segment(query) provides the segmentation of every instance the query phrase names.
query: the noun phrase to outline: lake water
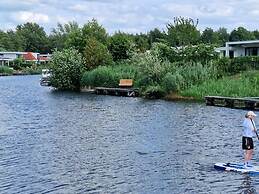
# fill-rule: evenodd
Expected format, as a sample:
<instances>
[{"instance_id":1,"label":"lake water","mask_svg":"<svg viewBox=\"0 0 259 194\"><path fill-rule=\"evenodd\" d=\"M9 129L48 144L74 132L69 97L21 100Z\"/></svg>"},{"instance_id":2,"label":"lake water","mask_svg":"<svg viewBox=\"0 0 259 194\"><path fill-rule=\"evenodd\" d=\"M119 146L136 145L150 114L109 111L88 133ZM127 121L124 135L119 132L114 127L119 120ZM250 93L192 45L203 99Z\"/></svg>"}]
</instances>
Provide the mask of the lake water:
<instances>
[{"instance_id":1,"label":"lake water","mask_svg":"<svg viewBox=\"0 0 259 194\"><path fill-rule=\"evenodd\" d=\"M231 172L216 171L213 167L214 162L242 162L243 153L241 149L241 124L246 111L241 110L207 106L203 103L171 102L160 100L146 100L139 98L130 98L66 92L58 92L39 85L40 76L13 76L11 77L0 77L0 193L121 193L255 193L259 188L259 176L253 176ZM255 140L255 154L253 163L258 165L259 151L259 142Z\"/></svg>"}]
</instances>

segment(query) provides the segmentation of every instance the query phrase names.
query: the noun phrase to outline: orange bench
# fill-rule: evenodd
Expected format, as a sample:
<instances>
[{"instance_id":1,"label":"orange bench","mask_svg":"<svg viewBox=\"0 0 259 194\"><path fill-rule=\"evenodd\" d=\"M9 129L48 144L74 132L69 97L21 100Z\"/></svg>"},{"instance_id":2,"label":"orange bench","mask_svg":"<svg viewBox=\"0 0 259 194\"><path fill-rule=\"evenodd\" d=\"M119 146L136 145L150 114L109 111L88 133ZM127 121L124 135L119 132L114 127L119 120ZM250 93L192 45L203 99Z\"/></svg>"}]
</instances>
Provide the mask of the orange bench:
<instances>
[{"instance_id":1,"label":"orange bench","mask_svg":"<svg viewBox=\"0 0 259 194\"><path fill-rule=\"evenodd\" d=\"M133 80L131 79L120 79L119 86L122 87L132 87L133 85Z\"/></svg>"}]
</instances>

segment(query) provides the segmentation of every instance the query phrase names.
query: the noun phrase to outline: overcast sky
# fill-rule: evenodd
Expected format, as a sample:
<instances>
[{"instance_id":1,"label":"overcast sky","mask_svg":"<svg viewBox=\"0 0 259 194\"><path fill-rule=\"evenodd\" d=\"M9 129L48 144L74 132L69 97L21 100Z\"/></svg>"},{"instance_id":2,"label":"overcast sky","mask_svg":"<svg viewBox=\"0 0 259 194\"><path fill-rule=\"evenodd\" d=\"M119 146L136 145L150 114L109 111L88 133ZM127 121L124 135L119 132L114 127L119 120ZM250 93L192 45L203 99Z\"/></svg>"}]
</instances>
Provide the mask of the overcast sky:
<instances>
[{"instance_id":1,"label":"overcast sky","mask_svg":"<svg viewBox=\"0 0 259 194\"><path fill-rule=\"evenodd\" d=\"M230 31L237 27L242 26L250 30L259 29L259 0L200 0L0 0L0 29L5 30L10 29L14 29L18 24L22 24L28 22L35 22L44 27L45 31L49 33L51 29L56 27L58 22L63 24L71 21L75 21L81 25L86 23L93 18L97 19L98 23L102 25L109 33L120 31L132 33L145 33L155 28L165 29L167 23L173 22L173 16L179 16L190 17L194 19L199 19L199 23L198 28L203 31L207 26L216 30L220 27L225 27Z\"/></svg>"}]
</instances>

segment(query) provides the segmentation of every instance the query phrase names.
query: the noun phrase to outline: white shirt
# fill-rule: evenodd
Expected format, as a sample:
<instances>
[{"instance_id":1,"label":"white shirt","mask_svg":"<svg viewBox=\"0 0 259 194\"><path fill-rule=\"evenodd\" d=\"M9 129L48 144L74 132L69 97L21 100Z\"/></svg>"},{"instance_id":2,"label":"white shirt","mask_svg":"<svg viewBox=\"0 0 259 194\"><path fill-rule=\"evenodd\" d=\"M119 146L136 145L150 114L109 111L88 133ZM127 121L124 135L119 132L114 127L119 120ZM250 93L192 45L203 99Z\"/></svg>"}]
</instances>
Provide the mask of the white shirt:
<instances>
[{"instance_id":1,"label":"white shirt","mask_svg":"<svg viewBox=\"0 0 259 194\"><path fill-rule=\"evenodd\" d=\"M249 137L253 138L251 137L255 136L254 127L252 123L252 122L254 123L251 119L247 118L246 117L243 123L243 131L242 135L245 137Z\"/></svg>"}]
</instances>

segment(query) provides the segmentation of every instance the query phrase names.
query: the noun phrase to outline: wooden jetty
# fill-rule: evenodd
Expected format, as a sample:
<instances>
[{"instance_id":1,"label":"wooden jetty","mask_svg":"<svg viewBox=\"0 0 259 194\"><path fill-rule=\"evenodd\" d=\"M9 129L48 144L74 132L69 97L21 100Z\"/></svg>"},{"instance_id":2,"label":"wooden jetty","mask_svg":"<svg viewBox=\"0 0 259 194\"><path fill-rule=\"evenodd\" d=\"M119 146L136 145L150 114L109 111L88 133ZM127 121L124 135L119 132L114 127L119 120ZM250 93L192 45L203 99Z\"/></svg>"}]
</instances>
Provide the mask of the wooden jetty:
<instances>
[{"instance_id":1,"label":"wooden jetty","mask_svg":"<svg viewBox=\"0 0 259 194\"><path fill-rule=\"evenodd\" d=\"M211 106L217 106L233 108L238 108L254 110L259 110L259 99L258 97L254 97L236 98L232 97L214 96L205 96L206 104L206 105Z\"/></svg>"},{"instance_id":2,"label":"wooden jetty","mask_svg":"<svg viewBox=\"0 0 259 194\"><path fill-rule=\"evenodd\" d=\"M106 95L124 96L129 97L136 97L140 94L139 93L138 89L130 88L111 88L101 87L97 87L95 89L94 88L95 94Z\"/></svg>"},{"instance_id":3,"label":"wooden jetty","mask_svg":"<svg viewBox=\"0 0 259 194\"><path fill-rule=\"evenodd\" d=\"M135 88L131 87L133 86L133 80L131 79L120 79L119 84L118 83L119 88L113 88L101 87L97 87L94 89L96 94L109 95L121 96L132 97L137 97L139 94L139 90Z\"/></svg>"}]
</instances>

